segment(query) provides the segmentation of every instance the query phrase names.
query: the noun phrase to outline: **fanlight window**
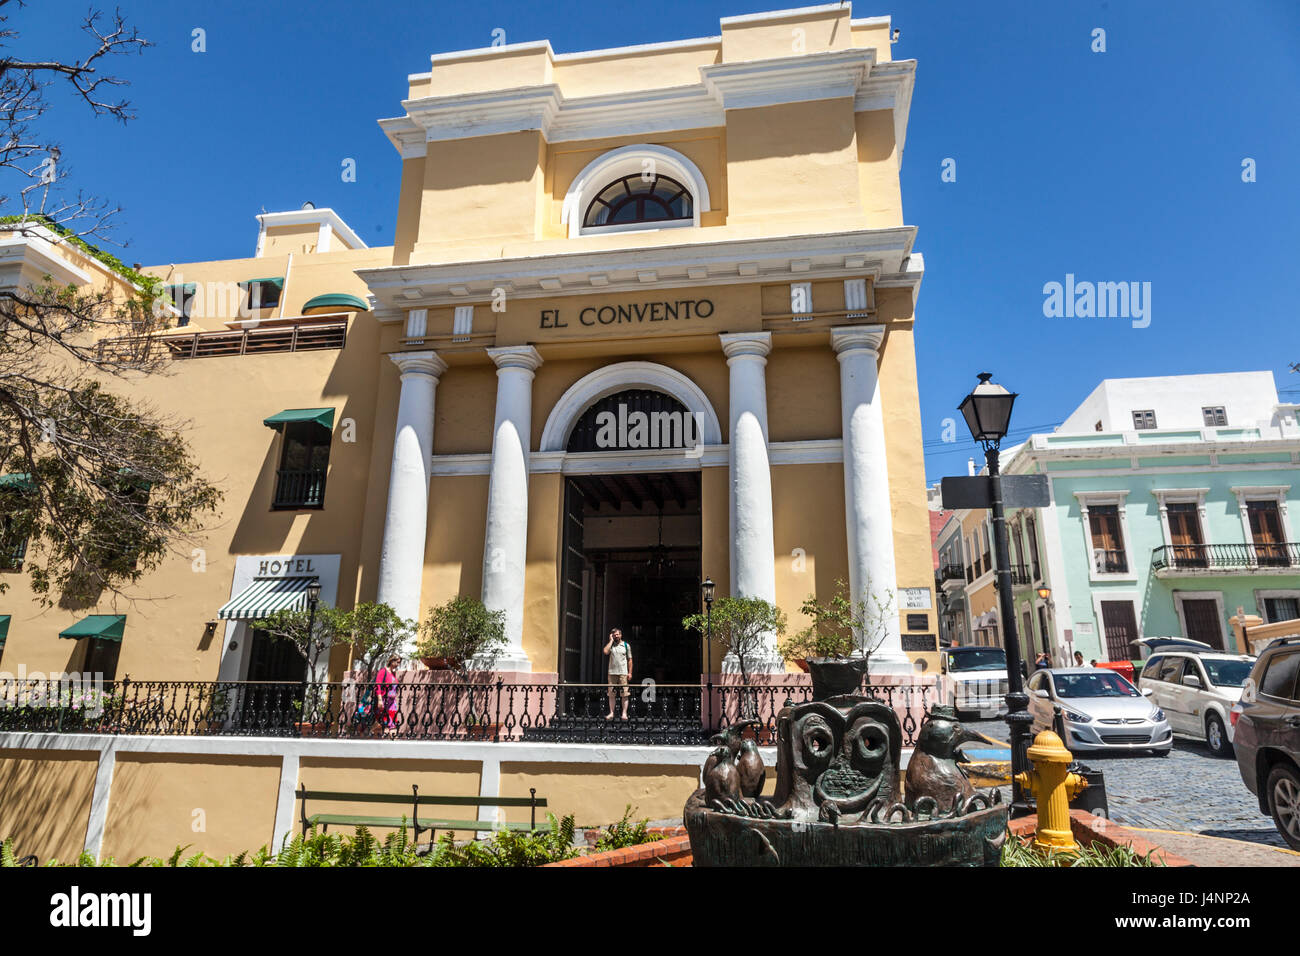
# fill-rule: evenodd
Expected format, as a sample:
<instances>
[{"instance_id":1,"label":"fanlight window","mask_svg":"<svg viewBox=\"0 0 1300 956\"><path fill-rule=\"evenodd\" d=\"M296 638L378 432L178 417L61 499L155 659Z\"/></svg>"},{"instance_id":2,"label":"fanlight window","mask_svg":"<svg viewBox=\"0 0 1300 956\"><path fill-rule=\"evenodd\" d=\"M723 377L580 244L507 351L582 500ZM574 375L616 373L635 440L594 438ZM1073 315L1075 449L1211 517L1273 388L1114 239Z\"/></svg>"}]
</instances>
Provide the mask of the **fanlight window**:
<instances>
[{"instance_id":1,"label":"fanlight window","mask_svg":"<svg viewBox=\"0 0 1300 956\"><path fill-rule=\"evenodd\" d=\"M622 225L689 220L693 217L692 197L688 189L676 180L660 175L648 177L635 173L615 181L601 191L588 206L583 223L584 227L618 226Z\"/></svg>"}]
</instances>

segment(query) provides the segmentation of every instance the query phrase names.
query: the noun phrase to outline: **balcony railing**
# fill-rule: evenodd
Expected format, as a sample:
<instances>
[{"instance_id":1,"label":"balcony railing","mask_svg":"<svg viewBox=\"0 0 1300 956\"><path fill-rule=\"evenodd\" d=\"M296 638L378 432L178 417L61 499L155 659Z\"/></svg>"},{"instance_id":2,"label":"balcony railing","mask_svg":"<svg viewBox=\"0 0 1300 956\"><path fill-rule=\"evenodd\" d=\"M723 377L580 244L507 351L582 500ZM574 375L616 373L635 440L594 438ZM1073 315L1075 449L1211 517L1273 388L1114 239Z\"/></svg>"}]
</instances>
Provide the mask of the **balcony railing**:
<instances>
[{"instance_id":1,"label":"balcony railing","mask_svg":"<svg viewBox=\"0 0 1300 956\"><path fill-rule=\"evenodd\" d=\"M315 508L322 507L326 481L326 469L294 470L279 469L276 474L276 484L273 507L278 509Z\"/></svg>"},{"instance_id":2,"label":"balcony railing","mask_svg":"<svg viewBox=\"0 0 1300 956\"><path fill-rule=\"evenodd\" d=\"M1293 542L1263 544L1249 543L1180 545L1161 546L1152 551L1152 569L1156 572L1184 571L1229 571L1300 567L1300 543Z\"/></svg>"},{"instance_id":3,"label":"balcony railing","mask_svg":"<svg viewBox=\"0 0 1300 956\"><path fill-rule=\"evenodd\" d=\"M1094 566L1096 573L1125 573L1129 571L1126 552L1122 550L1104 549L1094 549L1093 554Z\"/></svg>"},{"instance_id":4,"label":"balcony railing","mask_svg":"<svg viewBox=\"0 0 1300 956\"><path fill-rule=\"evenodd\" d=\"M1014 586L1030 586L1033 582L1028 565L1023 564L1011 565L1011 570L1012 582Z\"/></svg>"},{"instance_id":5,"label":"balcony railing","mask_svg":"<svg viewBox=\"0 0 1300 956\"><path fill-rule=\"evenodd\" d=\"M754 733L760 744L775 744L777 716L786 704L811 700L811 686L806 679L776 675L771 683L642 685L631 688L627 720L621 719L621 703L616 702L614 720L605 720L611 705L607 685L510 684L486 675L483 681L402 683L379 686L368 679L323 683L118 681L99 692L79 689L73 694L56 681L0 681L0 731L182 736L249 736L289 738L587 742L668 745L706 745L711 735L746 718L758 721ZM939 702L934 685L863 685L858 693L886 702L899 716L905 746L913 746L924 712Z\"/></svg>"},{"instance_id":6,"label":"balcony railing","mask_svg":"<svg viewBox=\"0 0 1300 956\"><path fill-rule=\"evenodd\" d=\"M229 331L197 332L186 335L157 335L146 337L126 337L107 339L98 344L100 359L121 358L143 359L146 355L164 351L172 360L280 352L292 352L343 348L346 341L347 321L333 321L321 323L271 326Z\"/></svg>"},{"instance_id":7,"label":"balcony railing","mask_svg":"<svg viewBox=\"0 0 1300 956\"><path fill-rule=\"evenodd\" d=\"M945 583L949 581L961 581L966 579L966 572L962 565L956 564L947 564L940 567L936 575L941 583Z\"/></svg>"}]
</instances>

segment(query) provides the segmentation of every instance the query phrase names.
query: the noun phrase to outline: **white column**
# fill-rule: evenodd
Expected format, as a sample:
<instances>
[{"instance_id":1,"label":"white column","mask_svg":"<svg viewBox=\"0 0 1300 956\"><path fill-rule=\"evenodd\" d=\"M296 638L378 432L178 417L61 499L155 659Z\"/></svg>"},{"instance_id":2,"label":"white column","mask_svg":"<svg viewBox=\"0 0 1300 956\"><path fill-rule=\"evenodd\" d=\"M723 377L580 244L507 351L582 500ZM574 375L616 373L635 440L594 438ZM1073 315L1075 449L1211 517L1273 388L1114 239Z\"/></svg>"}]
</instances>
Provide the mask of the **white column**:
<instances>
[{"instance_id":1,"label":"white column","mask_svg":"<svg viewBox=\"0 0 1300 956\"><path fill-rule=\"evenodd\" d=\"M776 604L774 541L771 481L769 461L765 366L771 347L771 333L724 333L720 337L730 371L729 382L730 425L729 432L730 590L737 597L760 598ZM757 665L764 669L774 669L781 665L774 634L769 636Z\"/></svg>"},{"instance_id":2,"label":"white column","mask_svg":"<svg viewBox=\"0 0 1300 956\"><path fill-rule=\"evenodd\" d=\"M389 356L401 371L401 387L393 449L386 514L379 570L378 601L389 605L403 618L418 620L425 550L436 388L447 365L434 351L396 353ZM404 652L408 657L414 649L409 645Z\"/></svg>"},{"instance_id":3,"label":"white column","mask_svg":"<svg viewBox=\"0 0 1300 956\"><path fill-rule=\"evenodd\" d=\"M879 606L874 598L888 605L883 623L884 638L871 654L872 673L911 673L910 661L902 649L899 621L899 602L885 436L877 367L884 325L838 327L831 330L832 344L840 364L843 457L845 476L846 523L851 600L856 608L863 601L870 612Z\"/></svg>"},{"instance_id":4,"label":"white column","mask_svg":"<svg viewBox=\"0 0 1300 956\"><path fill-rule=\"evenodd\" d=\"M505 632L508 645L494 666L499 670L532 671L530 662L522 646L528 507L528 473L531 427L531 390L535 372L543 359L532 346L489 348L487 352L499 368L484 550L482 601L489 609L505 611Z\"/></svg>"}]
</instances>

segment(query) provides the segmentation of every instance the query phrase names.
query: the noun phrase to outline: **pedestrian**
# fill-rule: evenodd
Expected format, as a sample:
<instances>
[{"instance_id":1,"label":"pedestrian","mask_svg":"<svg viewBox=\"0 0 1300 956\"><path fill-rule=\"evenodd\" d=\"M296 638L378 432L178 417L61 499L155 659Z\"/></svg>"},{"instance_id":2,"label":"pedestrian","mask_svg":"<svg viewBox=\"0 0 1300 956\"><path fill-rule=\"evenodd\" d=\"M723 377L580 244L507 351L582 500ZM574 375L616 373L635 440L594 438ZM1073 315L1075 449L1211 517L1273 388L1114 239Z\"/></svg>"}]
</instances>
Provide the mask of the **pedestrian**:
<instances>
[{"instance_id":1,"label":"pedestrian","mask_svg":"<svg viewBox=\"0 0 1300 956\"><path fill-rule=\"evenodd\" d=\"M1083 656L1081 652L1076 651L1074 654L1075 667L1080 667L1084 666L1084 660Z\"/></svg>"},{"instance_id":2,"label":"pedestrian","mask_svg":"<svg viewBox=\"0 0 1300 956\"><path fill-rule=\"evenodd\" d=\"M1051 659L1046 651L1040 652L1035 660L1035 669L1047 669L1051 667Z\"/></svg>"},{"instance_id":3,"label":"pedestrian","mask_svg":"<svg viewBox=\"0 0 1300 956\"><path fill-rule=\"evenodd\" d=\"M609 683L609 712L606 717L607 721L614 718L616 695L621 696L621 716L625 721L628 717L629 695L629 685L633 664L633 656L629 645L623 638L621 629L615 628L610 631L609 638L602 652L609 657L608 675Z\"/></svg>"},{"instance_id":4,"label":"pedestrian","mask_svg":"<svg viewBox=\"0 0 1300 956\"><path fill-rule=\"evenodd\" d=\"M1090 662L1089 666L1094 668L1097 667L1097 660L1093 658Z\"/></svg>"},{"instance_id":5,"label":"pedestrian","mask_svg":"<svg viewBox=\"0 0 1300 956\"><path fill-rule=\"evenodd\" d=\"M401 663L401 657L395 654L387 660L386 665L380 668L375 678L376 699L385 735L396 735L397 719L398 678L396 672Z\"/></svg>"}]
</instances>

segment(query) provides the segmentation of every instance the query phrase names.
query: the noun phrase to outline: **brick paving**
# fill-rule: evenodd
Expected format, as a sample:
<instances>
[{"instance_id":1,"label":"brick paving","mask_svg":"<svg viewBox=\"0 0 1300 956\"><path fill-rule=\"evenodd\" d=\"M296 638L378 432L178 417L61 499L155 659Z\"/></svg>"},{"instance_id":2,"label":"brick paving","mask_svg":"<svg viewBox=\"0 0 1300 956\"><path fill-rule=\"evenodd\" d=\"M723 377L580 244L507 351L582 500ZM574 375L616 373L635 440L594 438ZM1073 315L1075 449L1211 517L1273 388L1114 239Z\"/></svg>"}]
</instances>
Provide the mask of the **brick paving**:
<instances>
[{"instance_id":1,"label":"brick paving","mask_svg":"<svg viewBox=\"0 0 1300 956\"><path fill-rule=\"evenodd\" d=\"M1181 831L1250 842L1277 848L1287 848L1270 817L1260 814L1255 796L1244 786L1234 759L1213 757L1202 743L1176 737L1170 756L1089 754L1080 755L1082 762L1104 774L1111 817L1116 823L1131 827ZM966 726L999 741L1008 740L1006 723L997 721L965 721Z\"/></svg>"}]
</instances>

